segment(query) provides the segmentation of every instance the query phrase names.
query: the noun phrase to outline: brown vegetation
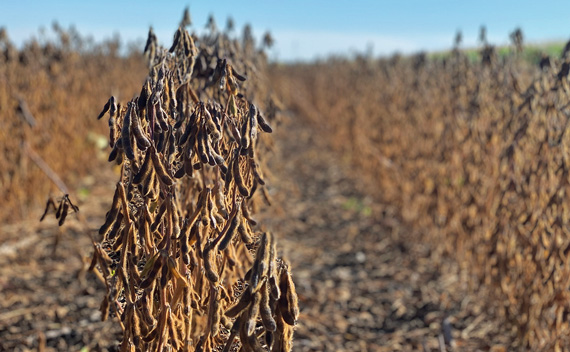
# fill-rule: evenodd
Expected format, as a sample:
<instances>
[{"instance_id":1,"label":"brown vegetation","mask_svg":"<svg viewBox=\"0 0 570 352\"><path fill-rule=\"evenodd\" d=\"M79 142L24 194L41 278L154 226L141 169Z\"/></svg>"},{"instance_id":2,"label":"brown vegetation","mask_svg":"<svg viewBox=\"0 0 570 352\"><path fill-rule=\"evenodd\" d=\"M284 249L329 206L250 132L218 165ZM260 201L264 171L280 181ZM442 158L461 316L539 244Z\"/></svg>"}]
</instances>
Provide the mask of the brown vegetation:
<instances>
[{"instance_id":1,"label":"brown vegetation","mask_svg":"<svg viewBox=\"0 0 570 352\"><path fill-rule=\"evenodd\" d=\"M534 350L550 350L567 346L569 301L566 293L569 287L568 250L570 243L568 216L568 137L567 130L569 93L567 61L545 66L542 70L518 59L515 54L499 61L490 46L482 50L481 62L471 63L458 51L444 61L431 61L420 55L412 58L375 61L362 58L352 61L332 61L322 64L279 68L272 79L283 83L280 93L302 115L307 116L328 138L329 146L339 151L367 176L367 186L386 202L396 206L406 223L413 225L422 241L429 243L437 255L454 257L473 277L470 289L491 288L491 296L479 304L495 310L497 316L513 324L518 334L515 347Z\"/></svg>"},{"instance_id":2,"label":"brown vegetation","mask_svg":"<svg viewBox=\"0 0 570 352\"><path fill-rule=\"evenodd\" d=\"M121 58L118 53L119 43L113 41L92 46L73 31L65 31L55 25L57 40L41 42L37 40L30 41L20 50L16 49L3 28L0 41L0 111L3 126L0 130L0 143L2 150L0 157L0 196L3 201L2 208L11 210L2 212L1 221L11 223L27 218L30 214L30 210L39 208L50 193L59 196L64 192L66 183L73 190L82 183L82 178L103 165L105 161L96 157L102 148L98 144L105 130L94 118L100 101L113 94L123 97L133 97L144 78L144 62L139 54ZM37 165L37 160L43 161L51 171L62 178L57 190L41 168Z\"/></svg>"},{"instance_id":3,"label":"brown vegetation","mask_svg":"<svg viewBox=\"0 0 570 352\"><path fill-rule=\"evenodd\" d=\"M144 61L141 55L119 56L116 42L90 46L73 32L55 27L57 42L30 42L20 50L14 48L3 31L0 37L0 111L2 115L0 181L4 222L16 222L38 212L54 188L48 177L65 193L68 184L72 194L85 175L107 166L107 157L96 158L102 136L121 172L110 211L98 222L105 223L91 244L94 251L90 268L106 287L101 316L117 318L122 332L93 348L152 349L163 347L235 350L239 348L288 350L298 313L300 350L365 350L435 348L491 349L496 341L518 350L562 350L568 345L570 220L568 216L569 108L569 58L543 60L538 68L518 58L517 53L500 59L489 44L482 48L480 62L471 62L457 50L441 61L423 55L376 60L364 57L311 64L267 67L264 55L256 50L249 28L240 42L218 32L212 18L208 36L190 36L182 25L168 55L150 36ZM40 348L46 345L44 329L34 325L35 340L29 340L30 313L42 300L37 278L49 256L34 247L14 260L18 248L31 248L27 243L8 248L4 260L2 286L3 302L22 302L15 311L2 305L0 333L4 348ZM277 194L277 211L265 211L262 220L296 236L292 244L282 239L301 275L292 278L287 263L277 257L274 236L251 217L266 206L268 194L280 187L296 196ZM279 137L276 160L268 159L277 102L269 94L274 88L294 116ZM66 196L48 204L65 226L75 226L75 198ZM68 336L46 337L53 348L71 348L98 338L91 330L79 342ZM277 163L274 188L264 185L270 163ZM57 260L69 260L68 252L80 253L67 239ZM70 283L66 267L58 268L57 280ZM345 209L348 194L357 196L355 210ZM41 316L45 319L62 319L58 309ZM94 113L111 97L98 122ZM3 235L14 242L22 228ZM33 286L34 300L20 299ZM298 280L299 306L292 280ZM486 318L494 321L475 332ZM81 309L93 308L93 302L85 301ZM84 227L71 231L75 236L86 231ZM513 37L522 46L522 34ZM49 282L52 295L58 286ZM283 175L297 173L292 181Z\"/></svg>"}]
</instances>

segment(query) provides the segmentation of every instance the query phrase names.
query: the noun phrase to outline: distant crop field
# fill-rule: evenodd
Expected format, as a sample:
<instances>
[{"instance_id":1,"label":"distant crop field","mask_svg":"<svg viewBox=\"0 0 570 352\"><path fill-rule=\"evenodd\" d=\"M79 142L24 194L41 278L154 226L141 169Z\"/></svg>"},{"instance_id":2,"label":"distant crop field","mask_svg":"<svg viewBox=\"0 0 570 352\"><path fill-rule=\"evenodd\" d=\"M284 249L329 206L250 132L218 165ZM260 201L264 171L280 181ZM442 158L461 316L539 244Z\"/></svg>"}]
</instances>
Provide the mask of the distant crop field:
<instances>
[{"instance_id":1,"label":"distant crop field","mask_svg":"<svg viewBox=\"0 0 570 352\"><path fill-rule=\"evenodd\" d=\"M354 60L334 60L314 66L281 67L275 70L276 80L283 81L281 93L289 104L319 127L328 138L330 147L339 151L369 180L368 184L384 201L398 206L401 216L421 233L422 240L433 244L437 253L454 256L474 277L473 285L491 287L490 307L499 315L513 324L517 333L516 348L535 350L558 350L568 345L567 293L569 272L566 265L570 240L567 211L569 186L567 180L569 164L568 106L570 89L568 73L569 58L560 43L538 47L498 48L488 45L478 50L455 50L442 54L371 60L365 57ZM546 54L538 61L532 56L539 52Z\"/></svg>"}]
</instances>

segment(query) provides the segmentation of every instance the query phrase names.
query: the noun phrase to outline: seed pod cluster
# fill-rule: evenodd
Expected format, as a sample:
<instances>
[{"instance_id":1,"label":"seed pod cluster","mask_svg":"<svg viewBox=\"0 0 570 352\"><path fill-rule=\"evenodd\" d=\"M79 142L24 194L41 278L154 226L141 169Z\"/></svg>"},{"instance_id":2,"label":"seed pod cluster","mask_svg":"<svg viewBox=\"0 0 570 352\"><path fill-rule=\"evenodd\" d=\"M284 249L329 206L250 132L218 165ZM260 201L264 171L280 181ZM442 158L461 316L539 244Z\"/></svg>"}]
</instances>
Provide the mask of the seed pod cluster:
<instances>
[{"instance_id":1,"label":"seed pod cluster","mask_svg":"<svg viewBox=\"0 0 570 352\"><path fill-rule=\"evenodd\" d=\"M224 314L229 318L236 318L234 325L239 332L240 339L245 346L253 351L262 350L260 337L269 350L282 351L291 351L290 338L299 314L298 301L288 264L282 261L276 260L276 250L274 236L268 232L261 234L256 252L255 259L251 268L245 275L246 287L239 298ZM258 333L259 328L264 334Z\"/></svg>"},{"instance_id":2,"label":"seed pod cluster","mask_svg":"<svg viewBox=\"0 0 570 352\"><path fill-rule=\"evenodd\" d=\"M43 221L51 209L54 209L56 219L58 219L58 225L63 226L68 215L70 208L75 213L79 211L79 208L71 202L68 194L66 194L59 200L59 204L56 208L56 202L50 197L46 203L46 206L44 212L41 217L39 221Z\"/></svg>"},{"instance_id":3,"label":"seed pod cluster","mask_svg":"<svg viewBox=\"0 0 570 352\"><path fill-rule=\"evenodd\" d=\"M247 351L281 350L275 342L287 339L290 347L292 335L284 333L282 326L295 324L297 313L293 284L287 266L276 255L275 236L268 232L262 232L252 216L254 206L259 200L258 193L265 185L262 170L265 164L259 157L265 150L259 136L272 130L260 122L260 109L246 99L247 81L233 66L248 66L239 61L230 64L225 57L239 58L240 52L229 55L226 44L194 39L182 26L176 33L173 44L168 52L157 45L151 34L146 49L151 57L150 71L139 96L121 106L112 96L99 117L110 111L112 149L110 159L121 165L121 174L110 209L99 231L100 241L94 244L94 253L90 268L108 287L101 309L105 315L114 314L120 319L124 331L121 348L135 347L142 350L210 350L240 346ZM217 69L207 73L203 64L212 61L219 63Z\"/></svg>"}]
</instances>

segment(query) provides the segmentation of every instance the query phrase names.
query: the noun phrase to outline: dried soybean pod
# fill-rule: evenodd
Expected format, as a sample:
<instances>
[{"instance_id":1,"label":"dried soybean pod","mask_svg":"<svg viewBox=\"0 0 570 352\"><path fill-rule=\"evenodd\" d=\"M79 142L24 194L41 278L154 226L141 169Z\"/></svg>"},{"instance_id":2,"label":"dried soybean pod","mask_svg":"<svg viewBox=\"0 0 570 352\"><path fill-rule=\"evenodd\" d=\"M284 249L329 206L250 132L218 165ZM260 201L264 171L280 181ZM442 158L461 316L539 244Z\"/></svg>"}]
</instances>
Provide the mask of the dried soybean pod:
<instances>
[{"instance_id":1,"label":"dried soybean pod","mask_svg":"<svg viewBox=\"0 0 570 352\"><path fill-rule=\"evenodd\" d=\"M111 162L116 160L120 153L122 149L122 141L123 140L119 139L114 144L108 158L108 162Z\"/></svg>"},{"instance_id":2,"label":"dried soybean pod","mask_svg":"<svg viewBox=\"0 0 570 352\"><path fill-rule=\"evenodd\" d=\"M152 146L150 151L153 164L157 175L160 179L165 185L170 186L174 184L173 180L168 173L165 167L160 160L158 153Z\"/></svg>"},{"instance_id":3,"label":"dried soybean pod","mask_svg":"<svg viewBox=\"0 0 570 352\"><path fill-rule=\"evenodd\" d=\"M109 231L103 234L103 239L107 240L111 240L115 238L121 227L123 218L124 217L122 213L120 212L119 212L116 218Z\"/></svg>"},{"instance_id":4,"label":"dried soybean pod","mask_svg":"<svg viewBox=\"0 0 570 352\"><path fill-rule=\"evenodd\" d=\"M174 351L178 351L180 348L180 338L178 334L178 330L176 327L174 317L171 311L171 309L169 306L168 311L168 317L169 315L168 324L168 329L170 337L170 339L169 340L172 346Z\"/></svg>"},{"instance_id":5,"label":"dried soybean pod","mask_svg":"<svg viewBox=\"0 0 570 352\"><path fill-rule=\"evenodd\" d=\"M244 151L248 149L249 149L251 142L251 128L252 128L251 124L251 120L250 116L246 116L243 120L244 120L241 127L241 136L240 145L242 149L242 156ZM251 113L251 107L250 109L250 115Z\"/></svg>"},{"instance_id":6,"label":"dried soybean pod","mask_svg":"<svg viewBox=\"0 0 570 352\"><path fill-rule=\"evenodd\" d=\"M103 109L100 113L97 118L98 120L102 118L109 109L110 107L111 99L109 99L104 106Z\"/></svg>"},{"instance_id":7,"label":"dried soybean pod","mask_svg":"<svg viewBox=\"0 0 570 352\"><path fill-rule=\"evenodd\" d=\"M222 127L221 123L222 117L222 106L216 103L209 107L212 118L213 121L216 127L216 128L220 134L220 137L224 137L221 134L223 130Z\"/></svg>"},{"instance_id":8,"label":"dried soybean pod","mask_svg":"<svg viewBox=\"0 0 570 352\"><path fill-rule=\"evenodd\" d=\"M235 182L238 188L238 190L242 196L247 197L249 196L249 192L244 183L240 170L239 159L239 155L236 155L236 159L234 160L233 169L233 174Z\"/></svg>"},{"instance_id":9,"label":"dried soybean pod","mask_svg":"<svg viewBox=\"0 0 570 352\"><path fill-rule=\"evenodd\" d=\"M160 286L161 288L165 288L167 284L171 277L167 263L163 263L161 272L160 281Z\"/></svg>"},{"instance_id":10,"label":"dried soybean pod","mask_svg":"<svg viewBox=\"0 0 570 352\"><path fill-rule=\"evenodd\" d=\"M50 208L50 207L54 209L54 211L56 211L56 207L54 202L52 198L49 198L46 204L45 210L43 214L40 219L40 222L43 221L48 212Z\"/></svg>"},{"instance_id":11,"label":"dried soybean pod","mask_svg":"<svg viewBox=\"0 0 570 352\"><path fill-rule=\"evenodd\" d=\"M132 160L136 159L135 158L134 152L130 136L131 124L131 109L127 109L127 111L123 119L123 125L121 131L121 139L123 148L126 155L128 159ZM129 103L129 107L130 105L132 103Z\"/></svg>"},{"instance_id":12,"label":"dried soybean pod","mask_svg":"<svg viewBox=\"0 0 570 352\"><path fill-rule=\"evenodd\" d=\"M164 131L168 130L169 126L168 122L167 121L167 115L165 111L163 109L160 100L159 100L157 104L155 106L155 115L158 122L162 130Z\"/></svg>"},{"instance_id":13,"label":"dried soybean pod","mask_svg":"<svg viewBox=\"0 0 570 352\"><path fill-rule=\"evenodd\" d=\"M142 195L146 198L152 199L156 199L153 195L155 195L158 181L157 180L156 174L153 168L151 167L150 166L150 171L144 182L141 181L142 185L142 189L141 191Z\"/></svg>"},{"instance_id":14,"label":"dried soybean pod","mask_svg":"<svg viewBox=\"0 0 570 352\"><path fill-rule=\"evenodd\" d=\"M261 294L260 306L259 310L263 325L269 331L276 331L276 323L273 317L271 308L270 303L269 291L267 285L267 281L265 281L259 293Z\"/></svg>"},{"instance_id":15,"label":"dried soybean pod","mask_svg":"<svg viewBox=\"0 0 570 352\"><path fill-rule=\"evenodd\" d=\"M238 231L241 239L244 244L249 244L253 242L252 238L249 233L244 222L242 220L240 224L238 227Z\"/></svg>"},{"instance_id":16,"label":"dried soybean pod","mask_svg":"<svg viewBox=\"0 0 570 352\"><path fill-rule=\"evenodd\" d=\"M200 191L196 205L193 211L197 214L203 215L204 213L203 214L205 207L207 210L207 198L211 190L209 187L205 187Z\"/></svg>"},{"instance_id":17,"label":"dried soybean pod","mask_svg":"<svg viewBox=\"0 0 570 352\"><path fill-rule=\"evenodd\" d=\"M151 159L150 152L145 153L145 158L143 162L143 163L138 172L135 176L132 181L133 184L139 184L147 179L152 170L152 163Z\"/></svg>"},{"instance_id":18,"label":"dried soybean pod","mask_svg":"<svg viewBox=\"0 0 570 352\"><path fill-rule=\"evenodd\" d=\"M204 196L204 197L200 205L200 209L201 215L200 215L202 223L205 227L210 225L210 208L209 204L211 203L211 188L207 187L203 190Z\"/></svg>"},{"instance_id":19,"label":"dried soybean pod","mask_svg":"<svg viewBox=\"0 0 570 352\"><path fill-rule=\"evenodd\" d=\"M208 318L208 326L210 330L210 334L213 338L218 335L221 317L221 306L219 294L219 289L212 285L211 287L209 300L210 302Z\"/></svg>"},{"instance_id":20,"label":"dried soybean pod","mask_svg":"<svg viewBox=\"0 0 570 352\"><path fill-rule=\"evenodd\" d=\"M162 203L157 214L156 215L152 224L150 228L151 232L155 232L157 230L161 223L165 215L168 201L166 200L162 202Z\"/></svg>"},{"instance_id":21,"label":"dried soybean pod","mask_svg":"<svg viewBox=\"0 0 570 352\"><path fill-rule=\"evenodd\" d=\"M137 145L140 150L144 151L149 148L151 144L148 138L145 136L141 126L140 120L135 108L136 103L132 102L128 104L131 111L131 128L134 136L137 142Z\"/></svg>"},{"instance_id":22,"label":"dried soybean pod","mask_svg":"<svg viewBox=\"0 0 570 352\"><path fill-rule=\"evenodd\" d=\"M194 41L187 31L186 32L185 30L183 39L184 51L185 56L191 58L190 63L189 74L191 75L193 68L194 63L196 54L196 48L194 42Z\"/></svg>"},{"instance_id":23,"label":"dried soybean pod","mask_svg":"<svg viewBox=\"0 0 570 352\"><path fill-rule=\"evenodd\" d=\"M245 281L250 281L253 269L253 266L245 273L244 278Z\"/></svg>"},{"instance_id":24,"label":"dried soybean pod","mask_svg":"<svg viewBox=\"0 0 570 352\"><path fill-rule=\"evenodd\" d=\"M258 187L258 183L257 179L254 179L250 191L249 189L249 193L250 195L245 199L251 199L254 195Z\"/></svg>"},{"instance_id":25,"label":"dried soybean pod","mask_svg":"<svg viewBox=\"0 0 570 352\"><path fill-rule=\"evenodd\" d=\"M92 272L100 259L99 258L100 254L98 250L97 251L97 246L101 247L99 246L101 245L97 244L95 245L95 249L93 253L92 259L89 266L87 270L88 272Z\"/></svg>"},{"instance_id":26,"label":"dried soybean pod","mask_svg":"<svg viewBox=\"0 0 570 352\"><path fill-rule=\"evenodd\" d=\"M138 311L133 305L133 311L131 319L132 330L133 342L135 346L139 345L140 341L141 333L141 324L140 319L138 315Z\"/></svg>"},{"instance_id":27,"label":"dried soybean pod","mask_svg":"<svg viewBox=\"0 0 570 352\"><path fill-rule=\"evenodd\" d=\"M156 322L156 321L152 315L149 308L150 302L147 298L147 293L143 294L140 300L141 304L139 305L142 316L144 323L148 326L152 326L157 323Z\"/></svg>"},{"instance_id":28,"label":"dried soybean pod","mask_svg":"<svg viewBox=\"0 0 570 352\"><path fill-rule=\"evenodd\" d=\"M292 351L293 331L293 327L287 324L280 323L283 326L279 326L275 334L275 340L273 344L273 350L281 352L288 352ZM278 322L282 321L282 319L278 317Z\"/></svg>"},{"instance_id":29,"label":"dried soybean pod","mask_svg":"<svg viewBox=\"0 0 570 352\"><path fill-rule=\"evenodd\" d=\"M272 239L271 234L267 233L263 233L261 238L259 247L258 247L254 263L252 268L251 277L249 281L249 288L254 292L256 292L262 283L262 279L266 274L269 264L268 265L269 251L270 243Z\"/></svg>"},{"instance_id":30,"label":"dried soybean pod","mask_svg":"<svg viewBox=\"0 0 570 352\"><path fill-rule=\"evenodd\" d=\"M59 203L59 205L56 212L55 216L58 220L60 218L63 208L64 202L62 199Z\"/></svg>"},{"instance_id":31,"label":"dried soybean pod","mask_svg":"<svg viewBox=\"0 0 570 352\"><path fill-rule=\"evenodd\" d=\"M108 118L110 119L108 120L109 132L109 145L112 149L114 147L116 140L115 141L116 135L116 120L113 116L115 114L111 114L112 116Z\"/></svg>"},{"instance_id":32,"label":"dried soybean pod","mask_svg":"<svg viewBox=\"0 0 570 352\"><path fill-rule=\"evenodd\" d=\"M140 274L142 278L142 276L146 276L151 271L152 271L155 265L157 260L161 260L161 252L157 252L147 260Z\"/></svg>"},{"instance_id":33,"label":"dried soybean pod","mask_svg":"<svg viewBox=\"0 0 570 352\"><path fill-rule=\"evenodd\" d=\"M168 142L167 159L168 161L172 156L172 155L176 153L177 148L175 138L174 131L172 127L170 127L169 130Z\"/></svg>"},{"instance_id":34,"label":"dried soybean pod","mask_svg":"<svg viewBox=\"0 0 570 352\"><path fill-rule=\"evenodd\" d=\"M148 101L149 98L151 94L150 82L150 78L147 78L147 79L143 85L138 100L138 107L140 111L141 111L146 108Z\"/></svg>"},{"instance_id":35,"label":"dried soybean pod","mask_svg":"<svg viewBox=\"0 0 570 352\"><path fill-rule=\"evenodd\" d=\"M190 177L194 176L193 175L193 171L194 169L192 163L191 156L185 156L185 159L183 167L186 174L187 175Z\"/></svg>"},{"instance_id":36,"label":"dried soybean pod","mask_svg":"<svg viewBox=\"0 0 570 352\"><path fill-rule=\"evenodd\" d=\"M249 209L246 203L242 207L242 212L245 219L253 226L257 225L257 223L251 216L249 212Z\"/></svg>"},{"instance_id":37,"label":"dried soybean pod","mask_svg":"<svg viewBox=\"0 0 570 352\"><path fill-rule=\"evenodd\" d=\"M253 334L257 322L257 318L259 314L260 303L261 299L261 292L257 292L253 295L253 299L249 306L247 314L248 318L245 324L245 329L248 336Z\"/></svg>"},{"instance_id":38,"label":"dried soybean pod","mask_svg":"<svg viewBox=\"0 0 570 352\"><path fill-rule=\"evenodd\" d=\"M190 232L190 228L188 219L184 219L183 225L181 230L180 233L180 239L179 237L180 245L180 249L184 264L189 265L189 263L190 259L188 254L189 250L188 241L188 236Z\"/></svg>"},{"instance_id":39,"label":"dried soybean pod","mask_svg":"<svg viewBox=\"0 0 570 352\"><path fill-rule=\"evenodd\" d=\"M204 246L203 255L203 259L205 272L206 276L211 282L215 284L219 281L219 275L214 271L213 267L213 263L216 259L216 255L215 251L212 251L212 246L210 241Z\"/></svg>"},{"instance_id":40,"label":"dried soybean pod","mask_svg":"<svg viewBox=\"0 0 570 352\"><path fill-rule=\"evenodd\" d=\"M184 162L179 164L179 168L174 174L174 178L179 179L180 179L186 175L184 164Z\"/></svg>"},{"instance_id":41,"label":"dried soybean pod","mask_svg":"<svg viewBox=\"0 0 570 352\"><path fill-rule=\"evenodd\" d=\"M172 99L173 93L172 84L173 82L169 73L168 76L164 81L165 83L164 88L164 92L162 96L162 106L164 106L165 115L165 119L168 119L168 117L175 117L174 115L175 111L171 110L172 104Z\"/></svg>"},{"instance_id":42,"label":"dried soybean pod","mask_svg":"<svg viewBox=\"0 0 570 352\"><path fill-rule=\"evenodd\" d=\"M230 224L218 245L218 249L221 251L225 250L237 232L238 228L241 223L241 212L239 208L241 206L241 202L235 205L238 207L234 215L231 219Z\"/></svg>"},{"instance_id":43,"label":"dried soybean pod","mask_svg":"<svg viewBox=\"0 0 570 352\"><path fill-rule=\"evenodd\" d=\"M224 219L228 219L228 212L225 203L225 197L223 193L223 188L221 182L218 182L215 187L214 191L214 195L216 206L218 210L222 215Z\"/></svg>"},{"instance_id":44,"label":"dried soybean pod","mask_svg":"<svg viewBox=\"0 0 570 352\"><path fill-rule=\"evenodd\" d=\"M258 110L257 117L257 121L259 126L264 132L268 133L272 133L273 131L271 127L267 122L261 112L261 111Z\"/></svg>"},{"instance_id":45,"label":"dried soybean pod","mask_svg":"<svg viewBox=\"0 0 570 352\"><path fill-rule=\"evenodd\" d=\"M236 116L238 111L237 105L236 103L233 95L230 95L228 104L230 116ZM240 139L238 137L237 139L234 133L234 137L238 143Z\"/></svg>"},{"instance_id":46,"label":"dried soybean pod","mask_svg":"<svg viewBox=\"0 0 570 352\"><path fill-rule=\"evenodd\" d=\"M268 288L271 295L272 299L276 300L280 297L280 293L279 286L277 282L277 274L278 276L277 267L277 261L276 263L277 254L276 241L274 236L270 245L269 261L268 276Z\"/></svg>"},{"instance_id":47,"label":"dried soybean pod","mask_svg":"<svg viewBox=\"0 0 570 352\"><path fill-rule=\"evenodd\" d=\"M270 276L269 279L269 285L270 289L271 297L276 300L279 298L281 293L280 292L279 286L277 282L277 278L274 276Z\"/></svg>"},{"instance_id":48,"label":"dried soybean pod","mask_svg":"<svg viewBox=\"0 0 570 352\"><path fill-rule=\"evenodd\" d=\"M204 130L204 128L200 128L197 135L197 147L198 156L200 157L200 161L205 164L209 163L209 159L210 159L207 153L207 149L206 144L207 134Z\"/></svg>"},{"instance_id":49,"label":"dried soybean pod","mask_svg":"<svg viewBox=\"0 0 570 352\"><path fill-rule=\"evenodd\" d=\"M118 110L120 110L120 103L118 108L116 97L115 99L115 96L111 96L109 102L110 102L109 113L110 118L114 118L115 117Z\"/></svg>"},{"instance_id":50,"label":"dried soybean pod","mask_svg":"<svg viewBox=\"0 0 570 352\"><path fill-rule=\"evenodd\" d=\"M184 108L188 101L187 99L188 97L188 81L181 83L176 90L175 95L175 97L177 101L177 106L180 116L181 120L182 119L184 118L183 113L185 110Z\"/></svg>"},{"instance_id":51,"label":"dried soybean pod","mask_svg":"<svg viewBox=\"0 0 570 352\"><path fill-rule=\"evenodd\" d=\"M178 213L176 209L173 204L172 208L173 208L171 217L172 225L172 237L177 239L179 235L181 230L180 225L181 218L178 215Z\"/></svg>"},{"instance_id":52,"label":"dried soybean pod","mask_svg":"<svg viewBox=\"0 0 570 352\"><path fill-rule=\"evenodd\" d=\"M219 165L222 170L223 173L227 172L227 167L225 164L225 159L219 154L218 154L214 148L210 148L210 153L213 157L214 161L216 165Z\"/></svg>"},{"instance_id":53,"label":"dried soybean pod","mask_svg":"<svg viewBox=\"0 0 570 352\"><path fill-rule=\"evenodd\" d=\"M197 131L197 125L192 121L195 121L196 115L196 111L195 109L190 118L190 122L186 125L186 128L184 132L181 136L178 142L180 146L184 145L191 135L195 134Z\"/></svg>"},{"instance_id":54,"label":"dried soybean pod","mask_svg":"<svg viewBox=\"0 0 570 352\"><path fill-rule=\"evenodd\" d=\"M164 152L164 150L166 143L166 138L165 138L167 130L163 130L161 127L159 132L155 133L155 144L156 148L155 149L159 152Z\"/></svg>"},{"instance_id":55,"label":"dried soybean pod","mask_svg":"<svg viewBox=\"0 0 570 352\"><path fill-rule=\"evenodd\" d=\"M249 305L252 300L253 296L252 292L248 289L246 289L242 294L238 302L233 306L226 311L225 314L227 317L231 318L235 317L241 312Z\"/></svg>"},{"instance_id":56,"label":"dried soybean pod","mask_svg":"<svg viewBox=\"0 0 570 352\"><path fill-rule=\"evenodd\" d=\"M242 343L242 347L246 351L261 352L265 352L265 349L262 348L257 338L256 334L248 334L247 332L246 323L244 323L240 328L239 335L240 333L240 339Z\"/></svg>"},{"instance_id":57,"label":"dried soybean pod","mask_svg":"<svg viewBox=\"0 0 570 352\"><path fill-rule=\"evenodd\" d=\"M154 263L152 263L152 266L149 265L151 268L146 278L141 282L140 287L141 289L145 289L149 287L154 281L163 265L164 265L162 256L159 253L154 259ZM145 272L144 268L140 276L142 277ZM147 265L149 264L147 261Z\"/></svg>"},{"instance_id":58,"label":"dried soybean pod","mask_svg":"<svg viewBox=\"0 0 570 352\"><path fill-rule=\"evenodd\" d=\"M180 28L179 27L175 33L173 43L169 50L170 53L173 53L181 41L181 37L182 29Z\"/></svg>"},{"instance_id":59,"label":"dried soybean pod","mask_svg":"<svg viewBox=\"0 0 570 352\"><path fill-rule=\"evenodd\" d=\"M280 285L281 295L278 302L280 311L284 321L291 326L295 326L298 316L299 312L298 303L298 299L293 281L290 273L286 267L282 267L280 277Z\"/></svg>"},{"instance_id":60,"label":"dried soybean pod","mask_svg":"<svg viewBox=\"0 0 570 352\"><path fill-rule=\"evenodd\" d=\"M229 164L228 169L225 175L224 180L224 189L226 193L227 193L231 185L233 178L233 162L234 164L236 158L234 157L232 159L231 157ZM234 155L235 156L235 152Z\"/></svg>"},{"instance_id":61,"label":"dried soybean pod","mask_svg":"<svg viewBox=\"0 0 570 352\"><path fill-rule=\"evenodd\" d=\"M256 179L261 185L265 185L265 182L262 177L260 173L259 166L254 160L255 159L250 159L250 163L253 174Z\"/></svg>"},{"instance_id":62,"label":"dried soybean pod","mask_svg":"<svg viewBox=\"0 0 570 352\"><path fill-rule=\"evenodd\" d=\"M227 77L226 81L227 81L226 87L230 94L233 95L238 95L239 91L239 87L235 78L236 77L234 77L230 75L225 76Z\"/></svg>"},{"instance_id":63,"label":"dried soybean pod","mask_svg":"<svg viewBox=\"0 0 570 352\"><path fill-rule=\"evenodd\" d=\"M191 323L193 316L193 309L191 309L191 291L189 287L184 287L183 292L182 312L184 319L184 324L183 326L185 338L184 341L187 348L190 342Z\"/></svg>"},{"instance_id":64,"label":"dried soybean pod","mask_svg":"<svg viewBox=\"0 0 570 352\"><path fill-rule=\"evenodd\" d=\"M218 142L221 138L221 134L213 120L211 113L202 105L204 120L205 118L204 123L207 130L212 138L213 141Z\"/></svg>"},{"instance_id":65,"label":"dried soybean pod","mask_svg":"<svg viewBox=\"0 0 570 352\"><path fill-rule=\"evenodd\" d=\"M105 295L103 300L100 306L101 316L101 321L106 321L108 317L109 311L109 296L107 295Z\"/></svg>"},{"instance_id":66,"label":"dried soybean pod","mask_svg":"<svg viewBox=\"0 0 570 352\"><path fill-rule=\"evenodd\" d=\"M251 141L252 145L257 138L257 131L258 121L256 116L258 115L258 110L255 106L254 104L250 104L249 118L250 122L249 121L250 125L249 131L250 135L250 143ZM252 147L251 145L250 148Z\"/></svg>"},{"instance_id":67,"label":"dried soybean pod","mask_svg":"<svg viewBox=\"0 0 570 352\"><path fill-rule=\"evenodd\" d=\"M68 214L69 206L70 205L66 202L63 202L63 207L61 215L59 219L58 225L61 226L63 225Z\"/></svg>"},{"instance_id":68,"label":"dried soybean pod","mask_svg":"<svg viewBox=\"0 0 570 352\"><path fill-rule=\"evenodd\" d=\"M168 309L164 306L161 311L161 313L158 320L158 324L155 327L147 336L143 337L143 340L148 343L149 343L154 340L157 336L159 334L163 335L165 331L167 317L167 313Z\"/></svg>"}]
</instances>

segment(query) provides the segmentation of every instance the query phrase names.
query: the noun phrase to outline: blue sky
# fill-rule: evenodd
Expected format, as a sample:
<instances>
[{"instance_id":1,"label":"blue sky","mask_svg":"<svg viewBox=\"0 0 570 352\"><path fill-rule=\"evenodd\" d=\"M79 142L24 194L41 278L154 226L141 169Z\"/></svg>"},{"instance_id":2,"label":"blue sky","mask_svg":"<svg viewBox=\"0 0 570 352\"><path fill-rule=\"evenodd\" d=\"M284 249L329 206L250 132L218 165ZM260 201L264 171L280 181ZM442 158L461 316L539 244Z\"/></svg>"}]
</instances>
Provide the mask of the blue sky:
<instances>
[{"instance_id":1,"label":"blue sky","mask_svg":"<svg viewBox=\"0 0 570 352\"><path fill-rule=\"evenodd\" d=\"M374 1L370 0L340 1L283 0L235 1L224 0L208 1L122 1L118 0L82 1L61 0L55 1L1 0L0 26L7 27L10 38L18 44L32 36L37 36L40 26L49 29L55 19L65 28L72 24L84 35L91 35L98 40L111 37L118 32L124 41L146 38L148 27L152 24L161 43L169 45L184 8L189 5L194 29L199 31L203 29L209 14L214 14L219 26L224 29L227 17L232 16L240 33L244 24L250 23L258 37L269 29L277 43L270 53L271 58L282 60L308 60L333 54L361 52L370 47L375 55L388 55L395 52L410 53L422 50L440 50L450 48L456 31L461 30L464 38L464 46L476 46L480 25L486 25L488 39L495 44L508 44L508 35L515 27L521 27L527 41L534 42L570 39L570 1L549 1L547 6L538 1L499 1L495 0L461 1L414 0Z\"/></svg>"}]
</instances>

